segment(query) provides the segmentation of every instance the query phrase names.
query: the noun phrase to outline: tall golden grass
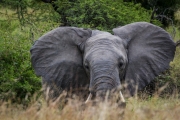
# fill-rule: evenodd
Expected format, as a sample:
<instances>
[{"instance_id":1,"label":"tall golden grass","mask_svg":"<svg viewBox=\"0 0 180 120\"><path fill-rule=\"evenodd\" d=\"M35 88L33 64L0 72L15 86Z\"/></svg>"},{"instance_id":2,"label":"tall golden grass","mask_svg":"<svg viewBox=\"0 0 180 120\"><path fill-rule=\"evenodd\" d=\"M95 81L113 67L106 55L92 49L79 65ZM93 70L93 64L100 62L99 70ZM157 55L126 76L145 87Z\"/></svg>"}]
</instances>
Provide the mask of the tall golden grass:
<instances>
[{"instance_id":1,"label":"tall golden grass","mask_svg":"<svg viewBox=\"0 0 180 120\"><path fill-rule=\"evenodd\" d=\"M120 107L118 103L110 99L110 100L107 99L103 102L99 102L95 104L91 104L91 102L88 104L84 104L84 100L79 99L78 97L74 96L70 98L66 98L67 102L63 102L65 98L61 97L59 102L52 102L47 105L44 98L40 98L37 100L32 100L32 104L31 102L28 107L25 107L19 104L13 104L9 101L10 102L1 102L0 105L0 120L179 120L180 116L180 102L178 98L175 97L179 95L174 95L174 97L169 97L165 99L157 96L152 97L147 99L137 98L130 98L126 99L126 108L122 107Z\"/></svg>"}]
</instances>

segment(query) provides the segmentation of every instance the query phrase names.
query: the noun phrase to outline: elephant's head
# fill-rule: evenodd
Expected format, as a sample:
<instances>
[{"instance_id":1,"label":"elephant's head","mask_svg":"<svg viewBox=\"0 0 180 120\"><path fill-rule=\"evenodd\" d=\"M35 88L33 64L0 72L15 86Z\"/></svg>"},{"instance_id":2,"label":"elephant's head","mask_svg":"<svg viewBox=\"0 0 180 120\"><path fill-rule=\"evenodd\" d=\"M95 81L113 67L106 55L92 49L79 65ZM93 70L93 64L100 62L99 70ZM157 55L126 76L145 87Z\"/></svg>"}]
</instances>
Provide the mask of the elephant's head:
<instances>
[{"instance_id":1,"label":"elephant's head","mask_svg":"<svg viewBox=\"0 0 180 120\"><path fill-rule=\"evenodd\" d=\"M95 93L102 96L108 90L115 89L122 85L122 81L127 84L126 90L133 96L136 90L136 86L140 90L144 88L151 81L158 75L169 67L169 64L173 59L175 51L175 44L169 34L161 28L146 22L138 22L121 27L113 29L114 35L110 34L111 33L95 30L85 29L73 27L60 27L53 30L49 32L37 40L31 49L31 58L32 64L35 70L36 74L43 77L43 83L50 87L50 89L55 91L55 96L59 94L61 89L74 89L84 87L89 84L89 90L91 93Z\"/></svg>"},{"instance_id":2,"label":"elephant's head","mask_svg":"<svg viewBox=\"0 0 180 120\"><path fill-rule=\"evenodd\" d=\"M82 51L84 52L83 63L84 68L90 80L89 89L91 93L97 93L98 97L101 93L101 95L105 94L107 90L111 90L111 89L119 87L122 79L123 79L126 68L127 62L128 62L127 53L126 47L122 39L107 32L104 32L96 30L92 31L92 35L91 36L85 43Z\"/></svg>"}]
</instances>

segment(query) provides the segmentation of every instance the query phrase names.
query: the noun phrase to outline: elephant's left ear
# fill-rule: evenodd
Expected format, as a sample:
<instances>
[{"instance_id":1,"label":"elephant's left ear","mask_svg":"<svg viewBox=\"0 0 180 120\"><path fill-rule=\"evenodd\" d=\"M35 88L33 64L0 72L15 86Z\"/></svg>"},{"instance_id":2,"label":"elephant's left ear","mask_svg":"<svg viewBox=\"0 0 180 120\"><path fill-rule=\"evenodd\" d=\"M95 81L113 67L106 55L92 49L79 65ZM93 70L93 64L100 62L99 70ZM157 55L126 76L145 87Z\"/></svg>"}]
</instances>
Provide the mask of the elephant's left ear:
<instances>
[{"instance_id":1,"label":"elephant's left ear","mask_svg":"<svg viewBox=\"0 0 180 120\"><path fill-rule=\"evenodd\" d=\"M149 23L143 22L136 22L138 23L133 23L125 26L113 29L114 34L118 36L124 41L128 51L128 63L126 71L125 79L125 83L127 83L127 87L132 96L135 92L135 88L138 87L138 90L141 90L157 76L164 71L169 68L169 63L173 60L175 52L175 44L172 39L171 37L166 31L159 27Z\"/></svg>"},{"instance_id":2,"label":"elephant's left ear","mask_svg":"<svg viewBox=\"0 0 180 120\"><path fill-rule=\"evenodd\" d=\"M90 29L86 29L74 27L59 27L57 28L52 30L48 32L39 38L31 48L30 53L31 51L31 59L32 65L35 71L36 75L41 76L42 76L43 80L43 84L47 85L51 87L56 91L61 88L64 89L68 89L72 87L84 86L85 85L89 82L85 71L83 65L83 50L81 50L82 46L87 39L91 37L92 32Z\"/></svg>"}]
</instances>

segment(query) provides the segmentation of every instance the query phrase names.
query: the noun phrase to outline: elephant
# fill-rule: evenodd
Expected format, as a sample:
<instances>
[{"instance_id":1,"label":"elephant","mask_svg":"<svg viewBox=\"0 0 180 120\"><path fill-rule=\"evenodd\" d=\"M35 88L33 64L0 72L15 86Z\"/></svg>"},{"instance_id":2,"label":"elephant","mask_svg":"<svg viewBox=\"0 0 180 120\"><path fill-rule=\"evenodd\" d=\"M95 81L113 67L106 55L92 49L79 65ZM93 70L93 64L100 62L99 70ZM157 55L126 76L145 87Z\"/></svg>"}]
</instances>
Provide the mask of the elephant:
<instances>
[{"instance_id":1,"label":"elephant","mask_svg":"<svg viewBox=\"0 0 180 120\"><path fill-rule=\"evenodd\" d=\"M31 53L31 59L32 65L37 76L42 76L42 83L46 90L54 90L51 94L51 98L54 98L59 95L64 90L73 90L87 87L90 93L88 99L91 99L92 96L104 96L106 92L111 90L120 91L121 100L125 101L120 88L125 84L124 88L130 96L134 96L137 90L141 90L151 82L157 76L169 68L170 63L174 57L176 47L171 36L162 28L147 22L136 22L112 29L113 34L105 31L87 29L75 27L59 27L54 29L42 36L35 42L30 51Z\"/></svg>"}]
</instances>

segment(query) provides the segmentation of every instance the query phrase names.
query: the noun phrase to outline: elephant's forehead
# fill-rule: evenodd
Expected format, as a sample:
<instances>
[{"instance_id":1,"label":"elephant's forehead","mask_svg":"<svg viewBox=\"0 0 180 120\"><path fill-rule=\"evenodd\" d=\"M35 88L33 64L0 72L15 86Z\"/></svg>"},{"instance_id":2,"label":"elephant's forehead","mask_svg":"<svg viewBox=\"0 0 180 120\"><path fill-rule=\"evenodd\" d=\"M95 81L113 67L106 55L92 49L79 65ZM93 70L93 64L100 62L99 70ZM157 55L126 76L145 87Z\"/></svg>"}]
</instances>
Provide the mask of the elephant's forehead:
<instances>
[{"instance_id":1,"label":"elephant's forehead","mask_svg":"<svg viewBox=\"0 0 180 120\"><path fill-rule=\"evenodd\" d=\"M107 32L99 34L98 34L89 38L86 42L86 45L89 45L94 44L92 45L97 44L100 42L101 43L113 43L115 39L116 40L121 41L121 39L120 38L109 33L105 33Z\"/></svg>"},{"instance_id":2,"label":"elephant's forehead","mask_svg":"<svg viewBox=\"0 0 180 120\"><path fill-rule=\"evenodd\" d=\"M106 34L113 35L110 33L105 31L93 30L92 31L91 37L102 34Z\"/></svg>"},{"instance_id":3,"label":"elephant's forehead","mask_svg":"<svg viewBox=\"0 0 180 120\"><path fill-rule=\"evenodd\" d=\"M93 56L98 56L105 55L110 56L114 55L123 56L125 59L126 55L126 52L121 39L119 37L109 34L99 34L90 38L86 41L85 50L85 57L89 56L90 54L91 58Z\"/></svg>"},{"instance_id":4,"label":"elephant's forehead","mask_svg":"<svg viewBox=\"0 0 180 120\"><path fill-rule=\"evenodd\" d=\"M122 39L117 36L113 35L109 33L105 33L107 32L99 34L98 34L92 37L91 37L86 41L85 46L85 51L89 51L91 49L99 48L104 49L102 48L107 49L108 49L108 48L112 50L115 49L119 49L117 50L122 49L124 49L124 45L122 41Z\"/></svg>"}]
</instances>

